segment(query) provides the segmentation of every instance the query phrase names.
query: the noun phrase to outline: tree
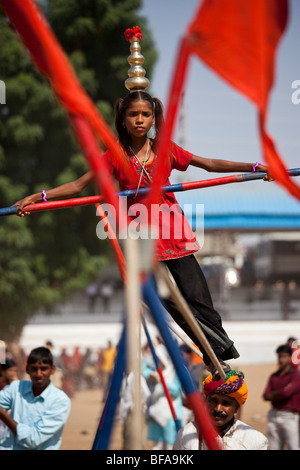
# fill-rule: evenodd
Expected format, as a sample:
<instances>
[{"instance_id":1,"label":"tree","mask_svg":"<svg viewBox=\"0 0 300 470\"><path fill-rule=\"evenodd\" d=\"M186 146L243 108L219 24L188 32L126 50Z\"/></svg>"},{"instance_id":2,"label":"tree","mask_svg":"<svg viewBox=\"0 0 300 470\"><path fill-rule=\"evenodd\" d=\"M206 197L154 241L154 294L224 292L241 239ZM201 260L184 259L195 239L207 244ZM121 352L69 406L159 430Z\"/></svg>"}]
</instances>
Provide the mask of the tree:
<instances>
[{"instance_id":1,"label":"tree","mask_svg":"<svg viewBox=\"0 0 300 470\"><path fill-rule=\"evenodd\" d=\"M21 219L14 216L2 218L0 222L0 338L8 341L18 338L27 320L39 307L51 311L56 302L60 302L73 292L83 288L98 274L108 256L113 256L109 243L97 240L95 208L91 206L36 214ZM0 106L0 207L7 207L28 194L73 180L85 172L87 167L73 134L64 111L59 107L46 79L35 70L28 55L8 21L1 11L0 22L0 78L6 84L6 105ZM113 124L113 105L116 98L125 94L124 82L127 77L129 48L123 36L124 29L140 24L144 34L143 51L147 65L147 76L151 78L151 71L156 55L145 19L138 17L141 0L50 0L41 2L41 6L59 41L69 57L82 84L98 107L109 124ZM84 194L91 194L94 188L87 188Z\"/></svg>"}]
</instances>

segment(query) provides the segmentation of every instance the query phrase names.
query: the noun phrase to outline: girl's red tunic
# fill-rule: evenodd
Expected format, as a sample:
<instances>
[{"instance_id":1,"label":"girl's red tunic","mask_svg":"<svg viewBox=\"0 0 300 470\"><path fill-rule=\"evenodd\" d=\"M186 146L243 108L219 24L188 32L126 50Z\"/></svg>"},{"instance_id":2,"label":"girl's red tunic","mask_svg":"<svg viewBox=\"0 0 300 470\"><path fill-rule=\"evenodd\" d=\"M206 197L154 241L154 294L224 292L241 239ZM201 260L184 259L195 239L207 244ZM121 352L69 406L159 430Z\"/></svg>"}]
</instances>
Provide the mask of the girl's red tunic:
<instances>
[{"instance_id":1,"label":"girl's red tunic","mask_svg":"<svg viewBox=\"0 0 300 470\"><path fill-rule=\"evenodd\" d=\"M156 239L156 255L159 260L164 260L182 257L198 251L200 247L190 226L182 210L173 193L165 193L161 195L161 201L159 205L151 206L151 214L148 214L148 223L157 228L158 234L151 237ZM136 178L135 184L129 183L127 173L114 158L110 150L107 150L102 157L106 159L109 170L119 183L120 187L120 191L137 188L139 182L142 169L142 165L138 162L134 154L128 151L128 156L130 160L130 165ZM163 185L170 185L169 177L173 169L181 171L185 171L189 165L193 155L172 142L171 144L167 177L166 181ZM145 195L138 195L134 198L128 198L127 202L128 214L133 221L140 222L139 217L143 208L141 205L145 199ZM145 165L147 174L152 178L157 160L156 156L150 163ZM149 186L151 183L144 171L140 183L140 188Z\"/></svg>"}]
</instances>

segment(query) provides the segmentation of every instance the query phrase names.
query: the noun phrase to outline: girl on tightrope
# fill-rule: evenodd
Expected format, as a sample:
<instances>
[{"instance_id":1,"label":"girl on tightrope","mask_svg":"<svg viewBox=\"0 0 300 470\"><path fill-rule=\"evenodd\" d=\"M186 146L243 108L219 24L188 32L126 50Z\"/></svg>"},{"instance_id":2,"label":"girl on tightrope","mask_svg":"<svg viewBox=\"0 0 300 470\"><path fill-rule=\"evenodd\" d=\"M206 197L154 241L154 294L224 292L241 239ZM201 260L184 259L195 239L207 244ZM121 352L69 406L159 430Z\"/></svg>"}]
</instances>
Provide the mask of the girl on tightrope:
<instances>
[{"instance_id":1,"label":"girl on tightrope","mask_svg":"<svg viewBox=\"0 0 300 470\"><path fill-rule=\"evenodd\" d=\"M156 257L167 266L194 316L198 321L214 352L226 371L230 368L224 361L240 357L232 341L223 329L220 315L214 308L210 293L204 275L193 253L199 250L199 245L173 193L164 193L161 197L161 205L162 215L160 219L159 236L156 245ZM133 215L135 205L142 203L146 196L139 195L139 189L150 185L158 159L157 152L159 137L163 122L163 108L161 102L142 90L131 92L115 103L115 126L120 144L123 148L134 176L134 182L129 182L128 174L108 149L103 155L111 173L119 183L121 191L136 188L135 198L129 198L127 204ZM265 180L272 180L267 167L261 164L238 162L216 159L209 159L194 155L171 142L168 160L168 173L165 185L170 184L168 178L173 169L184 171L191 165L209 172L250 172L255 171L266 172ZM92 171L89 171L77 180L47 191L46 201L76 196L95 179ZM202 351L205 364L213 372L215 372L209 358L195 335L178 310L172 300L164 300L164 305L174 319ZM45 192L39 192L17 202L19 217L30 215L22 209L29 204L41 202L45 199ZM176 235L176 227L185 227L180 239ZM153 139L147 136L152 128L156 131ZM141 39L141 35L130 39L131 43ZM169 236L164 236L166 228Z\"/></svg>"}]
</instances>

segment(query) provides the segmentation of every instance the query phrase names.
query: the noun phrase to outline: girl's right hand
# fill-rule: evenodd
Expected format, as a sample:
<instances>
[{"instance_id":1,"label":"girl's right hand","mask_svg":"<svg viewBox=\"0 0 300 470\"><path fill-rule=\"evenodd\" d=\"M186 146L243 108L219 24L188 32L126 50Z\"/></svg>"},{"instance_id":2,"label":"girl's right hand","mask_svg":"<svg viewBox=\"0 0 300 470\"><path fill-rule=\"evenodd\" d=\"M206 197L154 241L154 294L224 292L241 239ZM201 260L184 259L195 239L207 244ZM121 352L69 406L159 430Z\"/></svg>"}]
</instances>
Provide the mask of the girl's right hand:
<instances>
[{"instance_id":1,"label":"girl's right hand","mask_svg":"<svg viewBox=\"0 0 300 470\"><path fill-rule=\"evenodd\" d=\"M28 216L31 213L27 211L23 211L23 208L31 204L33 204L37 202L38 201L34 199L34 195L30 195L32 196L25 197L25 198L21 200L16 202L13 206L17 206L17 212L16 214L20 217Z\"/></svg>"}]
</instances>

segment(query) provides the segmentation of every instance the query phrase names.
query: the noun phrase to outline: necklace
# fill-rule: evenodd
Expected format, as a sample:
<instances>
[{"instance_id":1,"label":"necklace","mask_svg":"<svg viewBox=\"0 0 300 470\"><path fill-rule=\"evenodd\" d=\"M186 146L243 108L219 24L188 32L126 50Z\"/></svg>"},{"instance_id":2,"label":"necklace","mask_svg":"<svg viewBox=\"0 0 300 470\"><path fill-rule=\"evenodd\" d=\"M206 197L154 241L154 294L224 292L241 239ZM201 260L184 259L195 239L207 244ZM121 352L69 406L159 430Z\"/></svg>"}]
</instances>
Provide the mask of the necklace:
<instances>
[{"instance_id":1,"label":"necklace","mask_svg":"<svg viewBox=\"0 0 300 470\"><path fill-rule=\"evenodd\" d=\"M130 150L137 160L142 166L149 161L151 154L151 150L150 148L150 153L149 151L149 139L147 139L147 148L145 157L143 161L140 160L137 156L133 149L129 145L129 148ZM148 155L148 151L149 153L149 154Z\"/></svg>"},{"instance_id":2,"label":"necklace","mask_svg":"<svg viewBox=\"0 0 300 470\"><path fill-rule=\"evenodd\" d=\"M143 174L144 172L150 181L151 181L151 178L147 171L145 167L145 164L149 161L151 154L151 148L149 153L150 144L149 146L149 140L148 138L147 145L147 149L145 158L143 162L141 162L131 147L129 145L129 148L139 164L142 168L136 192L134 196L135 197L137 196L140 186Z\"/></svg>"}]
</instances>

